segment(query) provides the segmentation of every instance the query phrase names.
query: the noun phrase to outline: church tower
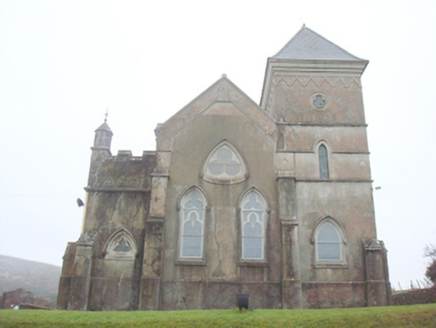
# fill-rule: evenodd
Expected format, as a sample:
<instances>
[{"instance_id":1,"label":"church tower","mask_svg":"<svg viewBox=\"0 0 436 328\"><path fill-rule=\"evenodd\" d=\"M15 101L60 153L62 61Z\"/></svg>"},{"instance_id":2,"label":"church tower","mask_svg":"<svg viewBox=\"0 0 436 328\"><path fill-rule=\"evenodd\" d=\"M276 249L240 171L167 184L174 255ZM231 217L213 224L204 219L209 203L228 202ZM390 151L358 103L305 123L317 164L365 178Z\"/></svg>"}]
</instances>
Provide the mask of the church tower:
<instances>
[{"instance_id":1,"label":"church tower","mask_svg":"<svg viewBox=\"0 0 436 328\"><path fill-rule=\"evenodd\" d=\"M384 305L388 303L390 289L386 261L386 255L383 243L377 240L367 137L362 95L361 76L369 62L352 55L305 26L274 56L268 59L263 92L260 106L276 120L278 133L276 152L276 162L278 174L279 216L286 236L291 236L290 243L283 239L283 296L284 307L316 307L345 306L337 297L337 292L351 296L359 289L361 293L366 293L366 303L353 305L365 306ZM301 292L306 297L302 305L298 299ZM316 295L323 293L325 297L311 297L316 289ZM365 284L367 289L357 288Z\"/></svg>"}]
</instances>

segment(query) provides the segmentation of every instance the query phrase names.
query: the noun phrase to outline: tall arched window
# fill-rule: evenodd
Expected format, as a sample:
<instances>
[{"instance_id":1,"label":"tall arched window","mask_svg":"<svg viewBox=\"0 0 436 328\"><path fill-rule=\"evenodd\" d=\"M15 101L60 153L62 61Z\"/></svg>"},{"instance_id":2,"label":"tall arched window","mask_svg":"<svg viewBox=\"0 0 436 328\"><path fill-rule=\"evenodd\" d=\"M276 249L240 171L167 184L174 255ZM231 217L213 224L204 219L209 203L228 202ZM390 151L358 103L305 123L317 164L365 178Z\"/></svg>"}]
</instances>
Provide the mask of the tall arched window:
<instances>
[{"instance_id":1,"label":"tall arched window","mask_svg":"<svg viewBox=\"0 0 436 328\"><path fill-rule=\"evenodd\" d=\"M261 194L253 190L245 195L241 203L241 224L242 246L242 260L264 260L265 233L266 213L266 203Z\"/></svg>"},{"instance_id":2,"label":"tall arched window","mask_svg":"<svg viewBox=\"0 0 436 328\"><path fill-rule=\"evenodd\" d=\"M317 261L333 261L337 262L342 261L342 240L341 235L337 228L332 222L326 221L319 226L316 237L316 245Z\"/></svg>"},{"instance_id":3,"label":"tall arched window","mask_svg":"<svg viewBox=\"0 0 436 328\"><path fill-rule=\"evenodd\" d=\"M180 228L180 258L202 258L203 254L204 232L204 226L206 202L204 195L196 188L192 188L184 195L181 201Z\"/></svg>"},{"instance_id":4,"label":"tall arched window","mask_svg":"<svg viewBox=\"0 0 436 328\"><path fill-rule=\"evenodd\" d=\"M328 179L329 177L328 155L327 149L325 145L323 144L321 144L318 148L319 163L320 177L322 179Z\"/></svg>"}]
</instances>

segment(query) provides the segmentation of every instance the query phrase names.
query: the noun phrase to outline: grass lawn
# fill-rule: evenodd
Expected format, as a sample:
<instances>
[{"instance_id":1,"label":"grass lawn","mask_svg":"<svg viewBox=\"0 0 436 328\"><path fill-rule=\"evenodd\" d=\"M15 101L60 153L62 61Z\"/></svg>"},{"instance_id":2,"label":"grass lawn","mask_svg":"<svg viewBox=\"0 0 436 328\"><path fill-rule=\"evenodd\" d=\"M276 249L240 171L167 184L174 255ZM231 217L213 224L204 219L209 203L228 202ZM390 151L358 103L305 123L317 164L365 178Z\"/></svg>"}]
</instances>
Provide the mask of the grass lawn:
<instances>
[{"instance_id":1,"label":"grass lawn","mask_svg":"<svg viewBox=\"0 0 436 328\"><path fill-rule=\"evenodd\" d=\"M266 310L240 311L236 309L228 310L159 311L107 312L46 311L42 310L0 310L0 327L141 327L241 327L245 326L252 327L369 327L436 327L436 303L423 305L364 308L318 310Z\"/></svg>"}]
</instances>

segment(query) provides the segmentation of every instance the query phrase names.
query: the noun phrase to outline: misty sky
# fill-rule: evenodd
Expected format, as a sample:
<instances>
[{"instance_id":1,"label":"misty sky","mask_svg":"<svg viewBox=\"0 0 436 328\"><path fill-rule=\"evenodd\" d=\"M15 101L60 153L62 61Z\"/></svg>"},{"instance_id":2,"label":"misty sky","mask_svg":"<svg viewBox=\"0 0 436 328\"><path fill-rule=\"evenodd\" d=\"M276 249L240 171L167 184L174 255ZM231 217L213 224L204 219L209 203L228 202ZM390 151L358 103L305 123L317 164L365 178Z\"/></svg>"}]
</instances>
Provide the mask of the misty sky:
<instances>
[{"instance_id":1,"label":"misty sky","mask_svg":"<svg viewBox=\"0 0 436 328\"><path fill-rule=\"evenodd\" d=\"M0 0L0 254L59 265L68 241L79 239L83 209L76 206L76 197L84 199L94 130L104 121L104 113L109 109L108 123L113 131L112 154L128 149L138 156L145 150L155 150L154 129L157 123L164 122L221 77L223 73L255 101L259 102L267 58L277 53L299 30L303 24L353 54L370 61L362 79L374 187L381 186L374 194L378 234L388 249L391 282L394 288L407 288L411 280L423 279L427 259L423 257L425 245L436 242L436 156L433 149L436 138L436 103L434 99L436 83L436 2L431 0L387 1L146 1L42 1Z\"/></svg>"}]
</instances>

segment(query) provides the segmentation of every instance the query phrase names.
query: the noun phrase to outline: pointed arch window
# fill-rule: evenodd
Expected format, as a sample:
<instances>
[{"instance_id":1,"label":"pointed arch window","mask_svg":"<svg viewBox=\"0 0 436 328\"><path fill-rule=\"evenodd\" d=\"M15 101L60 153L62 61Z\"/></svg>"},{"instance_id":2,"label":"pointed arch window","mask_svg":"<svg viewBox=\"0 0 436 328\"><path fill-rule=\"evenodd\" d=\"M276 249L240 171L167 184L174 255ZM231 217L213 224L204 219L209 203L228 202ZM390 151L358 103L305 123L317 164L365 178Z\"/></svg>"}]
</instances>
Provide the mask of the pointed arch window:
<instances>
[{"instance_id":1,"label":"pointed arch window","mask_svg":"<svg viewBox=\"0 0 436 328\"><path fill-rule=\"evenodd\" d=\"M209 182L227 184L239 183L245 180L247 176L246 166L241 156L234 146L233 146L227 141L223 141L212 150L205 162L203 170L203 179Z\"/></svg>"},{"instance_id":2,"label":"pointed arch window","mask_svg":"<svg viewBox=\"0 0 436 328\"><path fill-rule=\"evenodd\" d=\"M111 237L109 238L105 248L106 250L105 255L105 259L122 259L131 260L135 259L137 253L137 249L135 241L131 233L124 229L119 229L113 233Z\"/></svg>"},{"instance_id":3,"label":"pointed arch window","mask_svg":"<svg viewBox=\"0 0 436 328\"><path fill-rule=\"evenodd\" d=\"M339 262L343 260L342 249L342 238L340 233L337 227L330 221L326 221L319 226L316 236L316 245L317 261L334 262Z\"/></svg>"},{"instance_id":4,"label":"pointed arch window","mask_svg":"<svg viewBox=\"0 0 436 328\"><path fill-rule=\"evenodd\" d=\"M329 171L328 158L328 154L327 147L323 144L321 144L318 148L319 165L320 177L322 179L329 179Z\"/></svg>"},{"instance_id":5,"label":"pointed arch window","mask_svg":"<svg viewBox=\"0 0 436 328\"><path fill-rule=\"evenodd\" d=\"M206 200L202 192L196 188L192 188L184 195L181 201L180 224L180 258L203 258L204 231L205 214L206 204Z\"/></svg>"},{"instance_id":6,"label":"pointed arch window","mask_svg":"<svg viewBox=\"0 0 436 328\"><path fill-rule=\"evenodd\" d=\"M266 203L262 195L256 191L252 190L243 197L241 204L241 222L242 250L242 260L264 260L265 258L264 252L265 244L265 237L266 209Z\"/></svg>"}]
</instances>

